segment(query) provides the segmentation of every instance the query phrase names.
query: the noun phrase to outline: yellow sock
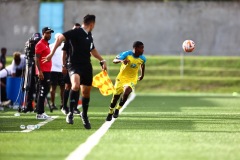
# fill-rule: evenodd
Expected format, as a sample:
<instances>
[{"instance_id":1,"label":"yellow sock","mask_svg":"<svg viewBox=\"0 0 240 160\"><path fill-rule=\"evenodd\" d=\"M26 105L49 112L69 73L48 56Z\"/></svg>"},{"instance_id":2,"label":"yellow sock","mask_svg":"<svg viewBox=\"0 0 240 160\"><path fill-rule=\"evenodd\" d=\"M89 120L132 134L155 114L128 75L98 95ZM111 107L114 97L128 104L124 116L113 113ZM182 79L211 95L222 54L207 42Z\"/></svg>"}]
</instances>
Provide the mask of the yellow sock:
<instances>
[{"instance_id":1,"label":"yellow sock","mask_svg":"<svg viewBox=\"0 0 240 160\"><path fill-rule=\"evenodd\" d=\"M109 114L113 114L114 110L114 108L109 107Z\"/></svg>"},{"instance_id":2,"label":"yellow sock","mask_svg":"<svg viewBox=\"0 0 240 160\"><path fill-rule=\"evenodd\" d=\"M117 105L116 109L120 110L122 107L123 106Z\"/></svg>"}]
</instances>

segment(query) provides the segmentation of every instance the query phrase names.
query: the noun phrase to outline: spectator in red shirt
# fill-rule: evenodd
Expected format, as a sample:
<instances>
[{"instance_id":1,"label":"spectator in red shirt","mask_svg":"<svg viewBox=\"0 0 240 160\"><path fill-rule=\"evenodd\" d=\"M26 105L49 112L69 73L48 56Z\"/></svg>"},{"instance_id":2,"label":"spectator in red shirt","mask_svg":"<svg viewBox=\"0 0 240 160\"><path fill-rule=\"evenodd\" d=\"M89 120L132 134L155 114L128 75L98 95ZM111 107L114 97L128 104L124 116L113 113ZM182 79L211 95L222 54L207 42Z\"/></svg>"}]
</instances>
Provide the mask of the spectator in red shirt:
<instances>
[{"instance_id":1,"label":"spectator in red shirt","mask_svg":"<svg viewBox=\"0 0 240 160\"><path fill-rule=\"evenodd\" d=\"M35 58L36 68L36 73L38 76L39 80L38 85L39 85L37 101L37 112L36 119L46 119L51 118L51 117L44 113L44 105L45 99L50 89L50 78L52 62L50 61L43 63L42 58L43 57L47 56L50 52L49 44L48 42L51 38L51 33L55 32L50 28L48 27L44 27L42 30L42 39L36 44L35 48L36 60Z\"/></svg>"}]
</instances>

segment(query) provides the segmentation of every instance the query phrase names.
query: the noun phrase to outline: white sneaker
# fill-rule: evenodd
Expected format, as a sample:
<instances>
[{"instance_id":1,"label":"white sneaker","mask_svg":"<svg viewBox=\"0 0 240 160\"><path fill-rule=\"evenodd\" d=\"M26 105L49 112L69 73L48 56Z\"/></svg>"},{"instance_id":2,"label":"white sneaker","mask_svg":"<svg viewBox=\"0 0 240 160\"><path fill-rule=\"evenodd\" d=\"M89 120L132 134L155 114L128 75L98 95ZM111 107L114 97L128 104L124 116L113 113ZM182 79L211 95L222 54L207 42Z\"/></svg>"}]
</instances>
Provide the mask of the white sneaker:
<instances>
[{"instance_id":1,"label":"white sneaker","mask_svg":"<svg viewBox=\"0 0 240 160\"><path fill-rule=\"evenodd\" d=\"M38 114L36 115L36 119L51 119L51 116L49 116L45 113L41 113L43 114Z\"/></svg>"}]
</instances>

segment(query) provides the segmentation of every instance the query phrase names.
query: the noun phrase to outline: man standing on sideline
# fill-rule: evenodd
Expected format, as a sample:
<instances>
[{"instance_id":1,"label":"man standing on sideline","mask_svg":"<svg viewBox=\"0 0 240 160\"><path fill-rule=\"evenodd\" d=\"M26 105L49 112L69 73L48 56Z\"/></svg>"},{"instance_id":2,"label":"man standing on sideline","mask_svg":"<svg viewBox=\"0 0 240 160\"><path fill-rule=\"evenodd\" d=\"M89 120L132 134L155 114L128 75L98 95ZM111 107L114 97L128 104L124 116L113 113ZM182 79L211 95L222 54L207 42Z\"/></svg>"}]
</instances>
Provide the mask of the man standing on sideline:
<instances>
[{"instance_id":1,"label":"man standing on sideline","mask_svg":"<svg viewBox=\"0 0 240 160\"><path fill-rule=\"evenodd\" d=\"M49 91L50 87L50 77L52 64L51 60L47 62L43 62L43 57L47 56L50 52L49 44L48 42L51 38L51 33L55 32L50 28L48 27L44 27L42 30L42 39L36 44L35 48L36 60L35 58L36 70L36 74L38 75L39 81L37 103L37 112L36 119L46 119L51 118L51 117L44 113L44 105L45 99Z\"/></svg>"},{"instance_id":2,"label":"man standing on sideline","mask_svg":"<svg viewBox=\"0 0 240 160\"><path fill-rule=\"evenodd\" d=\"M62 53L61 49L62 49L64 44L62 42L61 46L58 47L53 57L52 58L51 76L51 85L50 89L51 103L51 109L57 109L56 105L55 104L55 99L56 89L59 84L60 90L60 94L61 102L60 109L61 109L63 105L63 100L64 84L64 79L62 71ZM50 50L52 50L55 44L56 43L53 43L48 46L50 46ZM56 33L55 36L55 40L60 34L60 33Z\"/></svg>"},{"instance_id":3,"label":"man standing on sideline","mask_svg":"<svg viewBox=\"0 0 240 160\"><path fill-rule=\"evenodd\" d=\"M70 92L70 111L66 118L66 122L73 125L73 111L75 105L76 107L79 98L78 94L80 88L81 90L82 102L82 106L83 112L82 110L81 116L83 124L86 129L92 129L87 115L89 105L93 74L92 69L91 61L90 57L92 55L99 60L102 65L102 69L105 70L107 69L105 60L101 56L96 49L94 45L92 36L91 32L95 25L95 15L91 15L87 14L83 19L83 23L81 28L67 31L58 37L54 47L50 54L44 58L44 62L49 62L54 54L57 48L63 41L68 40L72 48L72 52L70 53L69 72L72 86Z\"/></svg>"},{"instance_id":4,"label":"man standing on sideline","mask_svg":"<svg viewBox=\"0 0 240 160\"><path fill-rule=\"evenodd\" d=\"M69 112L69 108L67 106L68 99L69 97L69 93L71 88L71 84L70 77L68 72L69 58L69 53L71 52L71 48L68 40L64 42L64 47L62 49L63 52L62 57L62 64L63 64L62 68L62 72L64 75L65 87L63 97L63 106L61 110L63 114L67 115ZM75 114L76 114L80 115L80 111L78 110L77 106L75 106L73 112ZM75 24L72 29L80 28L82 26L78 23L75 23Z\"/></svg>"},{"instance_id":5,"label":"man standing on sideline","mask_svg":"<svg viewBox=\"0 0 240 160\"><path fill-rule=\"evenodd\" d=\"M5 68L6 62L6 57L7 49L3 47L2 49L1 47L1 51L0 62L2 64L2 68L1 66L0 69L1 69Z\"/></svg>"}]
</instances>

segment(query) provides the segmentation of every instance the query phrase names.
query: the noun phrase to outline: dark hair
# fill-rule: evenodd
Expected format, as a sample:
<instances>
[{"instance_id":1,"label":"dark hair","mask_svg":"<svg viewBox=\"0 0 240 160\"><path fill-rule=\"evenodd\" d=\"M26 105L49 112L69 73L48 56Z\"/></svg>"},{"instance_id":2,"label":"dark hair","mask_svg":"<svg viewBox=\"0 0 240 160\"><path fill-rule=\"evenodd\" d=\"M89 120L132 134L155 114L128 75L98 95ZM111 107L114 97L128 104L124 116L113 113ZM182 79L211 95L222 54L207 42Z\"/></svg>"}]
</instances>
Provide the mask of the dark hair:
<instances>
[{"instance_id":1,"label":"dark hair","mask_svg":"<svg viewBox=\"0 0 240 160\"><path fill-rule=\"evenodd\" d=\"M95 22L96 17L94 16L96 15L92 15L88 14L83 18L83 23L87 25L88 25L93 22Z\"/></svg>"},{"instance_id":2,"label":"dark hair","mask_svg":"<svg viewBox=\"0 0 240 160\"><path fill-rule=\"evenodd\" d=\"M139 47L145 45L140 41L135 41L133 44L133 48Z\"/></svg>"},{"instance_id":3,"label":"dark hair","mask_svg":"<svg viewBox=\"0 0 240 160\"><path fill-rule=\"evenodd\" d=\"M79 23L75 23L74 26L81 26Z\"/></svg>"},{"instance_id":4,"label":"dark hair","mask_svg":"<svg viewBox=\"0 0 240 160\"><path fill-rule=\"evenodd\" d=\"M3 48L2 46L1 51L6 50L7 50L4 46Z\"/></svg>"}]
</instances>

